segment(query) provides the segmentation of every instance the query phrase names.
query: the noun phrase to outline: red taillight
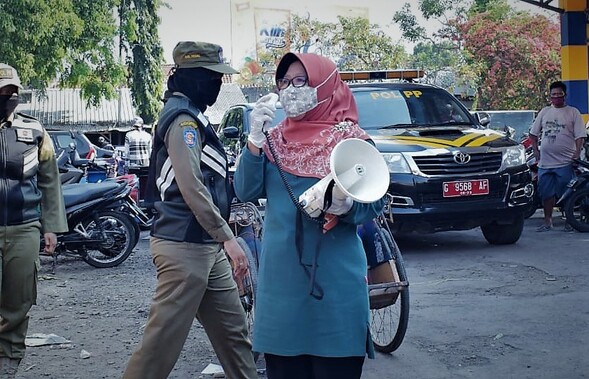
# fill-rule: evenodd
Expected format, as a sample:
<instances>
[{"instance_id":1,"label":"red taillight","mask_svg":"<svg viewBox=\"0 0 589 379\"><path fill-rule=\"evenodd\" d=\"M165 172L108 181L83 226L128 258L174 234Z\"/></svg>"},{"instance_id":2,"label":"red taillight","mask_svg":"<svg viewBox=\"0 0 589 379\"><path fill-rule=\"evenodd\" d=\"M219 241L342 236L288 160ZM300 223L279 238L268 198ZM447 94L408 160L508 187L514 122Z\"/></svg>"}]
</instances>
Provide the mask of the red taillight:
<instances>
[{"instance_id":1,"label":"red taillight","mask_svg":"<svg viewBox=\"0 0 589 379\"><path fill-rule=\"evenodd\" d=\"M136 204L139 204L139 191L137 187L133 187L130 193L130 197L134 200Z\"/></svg>"},{"instance_id":2,"label":"red taillight","mask_svg":"<svg viewBox=\"0 0 589 379\"><path fill-rule=\"evenodd\" d=\"M86 156L86 159L94 159L96 156L96 151L91 145L90 148Z\"/></svg>"},{"instance_id":3,"label":"red taillight","mask_svg":"<svg viewBox=\"0 0 589 379\"><path fill-rule=\"evenodd\" d=\"M117 181L124 181L128 184L127 185L131 187L130 197L138 204L139 204L139 181L138 177L134 174L128 174L126 175L122 175L117 177Z\"/></svg>"}]
</instances>

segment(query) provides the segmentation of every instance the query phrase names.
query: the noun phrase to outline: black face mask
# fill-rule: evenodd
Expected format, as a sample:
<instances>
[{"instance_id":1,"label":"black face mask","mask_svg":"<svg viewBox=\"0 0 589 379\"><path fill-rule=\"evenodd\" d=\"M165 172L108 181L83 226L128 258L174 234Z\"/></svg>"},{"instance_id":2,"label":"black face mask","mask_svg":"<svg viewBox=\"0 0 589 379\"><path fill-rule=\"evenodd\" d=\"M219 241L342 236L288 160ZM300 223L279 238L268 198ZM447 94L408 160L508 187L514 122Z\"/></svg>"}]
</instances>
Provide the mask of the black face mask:
<instances>
[{"instance_id":1,"label":"black face mask","mask_svg":"<svg viewBox=\"0 0 589 379\"><path fill-rule=\"evenodd\" d=\"M203 68L184 68L182 69L177 69L175 73L168 79L168 87L171 92L177 91L182 93L188 97L203 113L209 105L213 105L217 99L222 83L222 74Z\"/></svg>"},{"instance_id":2,"label":"black face mask","mask_svg":"<svg viewBox=\"0 0 589 379\"><path fill-rule=\"evenodd\" d=\"M18 94L15 93L11 95L0 95L0 120L6 120L15 110L18 105L19 101Z\"/></svg>"}]
</instances>

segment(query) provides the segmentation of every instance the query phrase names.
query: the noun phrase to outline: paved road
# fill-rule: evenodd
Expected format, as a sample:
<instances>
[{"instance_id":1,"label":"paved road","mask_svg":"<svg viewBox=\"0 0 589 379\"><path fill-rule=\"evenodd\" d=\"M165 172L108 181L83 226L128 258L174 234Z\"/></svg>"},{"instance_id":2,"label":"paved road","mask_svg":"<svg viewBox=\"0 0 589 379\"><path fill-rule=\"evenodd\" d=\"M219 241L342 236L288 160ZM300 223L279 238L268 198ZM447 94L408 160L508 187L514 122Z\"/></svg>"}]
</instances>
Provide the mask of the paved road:
<instances>
[{"instance_id":1,"label":"paved road","mask_svg":"<svg viewBox=\"0 0 589 379\"><path fill-rule=\"evenodd\" d=\"M411 304L409 325L404 342L398 350L390 355L378 355L377 359L367 361L362 379L427 378L526 379L589 378L589 361L587 353L589 338L589 234L563 232L563 220L555 220L555 231L536 233L535 228L540 223L539 212L526 222L524 233L517 244L510 246L492 246L486 243L479 230L402 237L397 240L404 257L410 283Z\"/></svg>"},{"instance_id":2,"label":"paved road","mask_svg":"<svg viewBox=\"0 0 589 379\"><path fill-rule=\"evenodd\" d=\"M533 231L541 220L534 218L527 220L523 238L514 246L489 246L478 230L398 238L409 276L411 301L409 326L403 345L391 355L379 355L366 363L362 379L465 379L573 379L589 377L589 362L587 358L589 307L589 234L567 233L559 230L543 233ZM29 348L18 375L18 379L119 379L131 354L141 339L155 282L155 272L148 250L148 240L141 240L135 252L123 264L111 269L96 269L77 259L61 257L55 273L51 273L50 259L43 259L40 274L38 306L32 307L29 333L54 333L68 339L70 343ZM196 321L170 379L202 378L201 371L209 364L218 362L202 328Z\"/></svg>"}]
</instances>

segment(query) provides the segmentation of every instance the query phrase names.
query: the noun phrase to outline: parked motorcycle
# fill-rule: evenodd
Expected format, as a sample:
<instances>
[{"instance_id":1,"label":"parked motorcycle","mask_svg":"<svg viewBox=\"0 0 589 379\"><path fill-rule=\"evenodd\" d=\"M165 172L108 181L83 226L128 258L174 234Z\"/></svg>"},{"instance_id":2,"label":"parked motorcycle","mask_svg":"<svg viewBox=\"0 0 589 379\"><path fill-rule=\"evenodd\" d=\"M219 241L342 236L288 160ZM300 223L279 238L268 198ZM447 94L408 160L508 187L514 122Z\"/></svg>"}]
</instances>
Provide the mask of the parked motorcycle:
<instances>
[{"instance_id":1,"label":"parked motorcycle","mask_svg":"<svg viewBox=\"0 0 589 379\"><path fill-rule=\"evenodd\" d=\"M141 230L149 230L155 218L157 212L152 208L141 207L139 197L139 187L140 189L139 178L134 174L126 174L107 180L112 180L126 183L132 190L131 198L133 199L133 202L128 202L124 205L123 210L130 214L138 224Z\"/></svg>"},{"instance_id":2,"label":"parked motorcycle","mask_svg":"<svg viewBox=\"0 0 589 379\"><path fill-rule=\"evenodd\" d=\"M580 232L589 232L589 162L579 160L575 160L577 173L576 177L571 180L568 184L565 192L558 201L557 205L562 207L567 221L573 228Z\"/></svg>"},{"instance_id":3,"label":"parked motorcycle","mask_svg":"<svg viewBox=\"0 0 589 379\"><path fill-rule=\"evenodd\" d=\"M113 167L107 167L108 163L103 164L99 164L92 160L80 158L74 146L72 146L68 155L63 149L57 159L60 174L61 184L67 184L82 183L87 175L88 167L99 171L109 172ZM102 182L111 181L125 183L130 187L130 191L129 197L134 201L127 201L120 210L132 215L138 226L138 234L142 230L149 230L154 220L154 211L140 207L139 193L140 189L139 184L139 178L134 174L127 174L114 177L105 178Z\"/></svg>"},{"instance_id":4,"label":"parked motorcycle","mask_svg":"<svg viewBox=\"0 0 589 379\"><path fill-rule=\"evenodd\" d=\"M63 185L63 191L69 232L57 234L57 246L54 254L53 266L54 270L58 254L79 256L87 263L98 268L114 267L126 260L139 240L139 230L135 222L128 214L117 210L129 202L130 187L125 183L118 183L114 181L100 183L86 183ZM44 242L41 238L41 253L44 248Z\"/></svg>"}]
</instances>

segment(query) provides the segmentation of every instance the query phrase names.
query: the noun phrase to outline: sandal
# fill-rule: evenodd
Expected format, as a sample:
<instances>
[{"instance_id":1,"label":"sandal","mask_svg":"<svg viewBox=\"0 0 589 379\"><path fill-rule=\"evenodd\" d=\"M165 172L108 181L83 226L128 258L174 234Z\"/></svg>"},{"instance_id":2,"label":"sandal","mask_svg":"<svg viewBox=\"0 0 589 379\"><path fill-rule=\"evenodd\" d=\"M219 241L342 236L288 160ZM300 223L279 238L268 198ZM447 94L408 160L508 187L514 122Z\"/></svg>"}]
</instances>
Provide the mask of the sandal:
<instances>
[{"instance_id":1,"label":"sandal","mask_svg":"<svg viewBox=\"0 0 589 379\"><path fill-rule=\"evenodd\" d=\"M546 225L544 224L540 226L536 229L536 232L544 232L552 230L552 225Z\"/></svg>"}]
</instances>

